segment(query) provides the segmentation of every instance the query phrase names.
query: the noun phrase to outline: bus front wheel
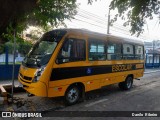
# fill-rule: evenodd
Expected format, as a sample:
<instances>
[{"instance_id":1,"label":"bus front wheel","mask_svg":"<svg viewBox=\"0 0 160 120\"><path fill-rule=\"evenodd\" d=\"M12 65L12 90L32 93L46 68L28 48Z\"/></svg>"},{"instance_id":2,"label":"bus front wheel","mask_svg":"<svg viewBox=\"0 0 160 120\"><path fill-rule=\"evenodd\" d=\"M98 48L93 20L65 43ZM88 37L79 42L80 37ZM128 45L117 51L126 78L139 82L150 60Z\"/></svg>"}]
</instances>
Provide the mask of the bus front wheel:
<instances>
[{"instance_id":1,"label":"bus front wheel","mask_svg":"<svg viewBox=\"0 0 160 120\"><path fill-rule=\"evenodd\" d=\"M65 103L68 105L72 105L78 102L80 98L80 88L79 90L78 86L70 86L67 90L65 94Z\"/></svg>"},{"instance_id":2,"label":"bus front wheel","mask_svg":"<svg viewBox=\"0 0 160 120\"><path fill-rule=\"evenodd\" d=\"M128 90L132 88L133 81L133 77L132 76L128 76L124 82L120 82L119 84L119 88L123 90Z\"/></svg>"}]
</instances>

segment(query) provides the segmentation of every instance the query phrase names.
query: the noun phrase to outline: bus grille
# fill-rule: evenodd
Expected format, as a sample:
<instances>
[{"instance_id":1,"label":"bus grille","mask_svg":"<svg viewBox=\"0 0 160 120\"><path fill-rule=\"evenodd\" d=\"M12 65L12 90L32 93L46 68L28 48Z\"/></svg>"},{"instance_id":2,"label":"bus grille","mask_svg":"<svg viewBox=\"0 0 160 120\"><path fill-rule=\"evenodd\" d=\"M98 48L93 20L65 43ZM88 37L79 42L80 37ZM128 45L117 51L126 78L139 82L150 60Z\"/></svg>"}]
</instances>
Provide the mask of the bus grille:
<instances>
[{"instance_id":1,"label":"bus grille","mask_svg":"<svg viewBox=\"0 0 160 120\"><path fill-rule=\"evenodd\" d=\"M29 83L30 85L31 82L24 81L24 80L20 78L20 80L26 83Z\"/></svg>"},{"instance_id":2,"label":"bus grille","mask_svg":"<svg viewBox=\"0 0 160 120\"><path fill-rule=\"evenodd\" d=\"M32 79L32 77L23 76L20 72L21 79L22 78L25 80L31 81Z\"/></svg>"}]
</instances>

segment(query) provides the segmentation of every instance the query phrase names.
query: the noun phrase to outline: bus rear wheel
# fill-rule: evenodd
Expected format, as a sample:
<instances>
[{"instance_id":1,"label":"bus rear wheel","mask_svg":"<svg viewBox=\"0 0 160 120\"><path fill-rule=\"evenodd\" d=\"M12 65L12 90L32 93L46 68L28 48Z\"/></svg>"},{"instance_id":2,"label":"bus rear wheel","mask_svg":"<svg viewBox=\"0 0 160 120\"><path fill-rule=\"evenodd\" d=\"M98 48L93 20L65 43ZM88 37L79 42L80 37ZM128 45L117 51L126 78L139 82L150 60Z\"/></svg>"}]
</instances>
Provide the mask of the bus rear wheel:
<instances>
[{"instance_id":1,"label":"bus rear wheel","mask_svg":"<svg viewBox=\"0 0 160 120\"><path fill-rule=\"evenodd\" d=\"M128 90L132 88L133 82L133 77L132 76L128 76L124 82L120 82L119 84L119 88L123 90Z\"/></svg>"},{"instance_id":2,"label":"bus rear wheel","mask_svg":"<svg viewBox=\"0 0 160 120\"><path fill-rule=\"evenodd\" d=\"M67 90L65 94L65 101L66 105L72 105L78 102L80 98L80 88L79 90L78 86L70 86Z\"/></svg>"}]
</instances>

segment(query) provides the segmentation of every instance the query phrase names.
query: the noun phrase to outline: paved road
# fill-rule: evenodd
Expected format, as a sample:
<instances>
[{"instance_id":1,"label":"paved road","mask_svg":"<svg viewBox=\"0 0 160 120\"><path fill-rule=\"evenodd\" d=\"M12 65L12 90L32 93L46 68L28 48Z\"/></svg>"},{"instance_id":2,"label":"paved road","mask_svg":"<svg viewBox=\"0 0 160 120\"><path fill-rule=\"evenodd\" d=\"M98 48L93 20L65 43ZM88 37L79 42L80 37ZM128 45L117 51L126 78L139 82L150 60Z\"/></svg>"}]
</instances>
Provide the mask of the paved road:
<instances>
[{"instance_id":1,"label":"paved road","mask_svg":"<svg viewBox=\"0 0 160 120\"><path fill-rule=\"evenodd\" d=\"M87 93L85 101L78 104L72 106L66 107L63 104L63 100L59 99L48 98L34 97L28 98L28 97L25 99L32 101L34 104L34 108L37 110L49 110L47 109L53 110L51 112L48 112L44 115L48 115L53 114L53 111L56 110L62 113L61 111L151 111L160 111L160 92L159 94L160 88L160 71L153 72L147 71L148 73L145 74L143 78L142 77L140 81L134 80L134 84L132 89L128 91L123 91L118 88L117 84L115 85L111 85L104 88ZM87 117L88 118L83 117L84 120L93 120L100 119L104 120L108 119L113 120L117 119L120 120L136 119L138 118L122 118L124 117L118 118L111 118ZM71 118L70 117L58 118L59 117L53 118L43 118L44 120L48 119L49 120L56 119L60 119L64 120L69 119L76 119L81 120L82 118L81 117ZM141 120L146 119L144 120L157 119L157 120L160 118L148 118L143 117L139 118ZM97 114L96 112L92 112L92 116ZM24 97L27 95L21 95L20 96ZM17 111L22 109L20 108L21 109L17 109Z\"/></svg>"},{"instance_id":2,"label":"paved road","mask_svg":"<svg viewBox=\"0 0 160 120\"><path fill-rule=\"evenodd\" d=\"M153 72L155 73L145 74L144 77L139 81L134 81L134 84L132 89L128 91L122 91L116 86L118 85L112 85L99 90L93 91L89 93L87 93L85 102L84 102L71 106L60 109L59 112L64 111L160 111L160 76L160 72ZM85 120L94 120L99 119L104 120L108 119L113 120L117 119L120 120L137 119L137 117L135 118L131 118L123 117L119 118L115 117L110 118L98 117L86 117L88 118L82 117L78 117L74 118L68 117L61 118L57 117L55 118L44 118L45 120L48 119L48 120L57 119L63 120L70 119L74 119L81 120L82 118ZM157 120L160 118L152 117L138 117L138 119L143 120L147 120L154 119L152 120ZM54 112L50 112L46 113L46 115L50 115ZM94 115L97 112L93 112Z\"/></svg>"}]
</instances>

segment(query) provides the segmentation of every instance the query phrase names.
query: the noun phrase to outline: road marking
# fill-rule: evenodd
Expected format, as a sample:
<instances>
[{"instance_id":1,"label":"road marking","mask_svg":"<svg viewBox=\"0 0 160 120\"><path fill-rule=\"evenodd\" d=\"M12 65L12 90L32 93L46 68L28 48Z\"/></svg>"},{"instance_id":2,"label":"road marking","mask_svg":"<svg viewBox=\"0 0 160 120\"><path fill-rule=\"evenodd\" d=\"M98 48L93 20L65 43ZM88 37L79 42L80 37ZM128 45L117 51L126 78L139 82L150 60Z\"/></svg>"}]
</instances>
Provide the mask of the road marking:
<instances>
[{"instance_id":1,"label":"road marking","mask_svg":"<svg viewBox=\"0 0 160 120\"><path fill-rule=\"evenodd\" d=\"M99 100L85 105L85 107L89 107L94 105L108 100L109 99L101 99L103 100Z\"/></svg>"}]
</instances>

